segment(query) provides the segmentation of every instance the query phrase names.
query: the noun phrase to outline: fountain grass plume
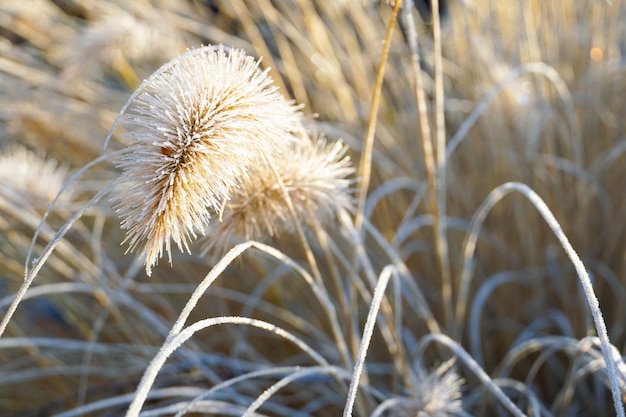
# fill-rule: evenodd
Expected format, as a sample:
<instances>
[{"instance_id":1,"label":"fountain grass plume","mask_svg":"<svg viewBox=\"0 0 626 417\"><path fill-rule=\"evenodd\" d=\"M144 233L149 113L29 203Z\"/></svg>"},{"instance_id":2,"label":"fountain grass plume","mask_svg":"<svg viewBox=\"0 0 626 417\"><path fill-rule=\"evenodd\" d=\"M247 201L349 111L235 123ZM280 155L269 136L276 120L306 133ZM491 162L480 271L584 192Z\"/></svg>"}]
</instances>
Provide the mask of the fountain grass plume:
<instances>
[{"instance_id":1,"label":"fountain grass plume","mask_svg":"<svg viewBox=\"0 0 626 417\"><path fill-rule=\"evenodd\" d=\"M351 186L354 180L348 178L355 173L347 153L348 147L341 142L328 142L323 136L312 140L305 138L292 144L284 156L272 162L274 168L261 164L256 165L237 188L233 190L230 200L226 202L219 222L207 232L207 251L213 248L223 252L229 249L233 239L258 240L262 241L270 237L275 237L283 233L293 233L295 229L294 219L290 216L288 205L281 190L281 182L292 202L296 218L307 224L313 215L316 224L329 224L339 210L352 208ZM281 177L279 182L275 175Z\"/></svg>"},{"instance_id":2,"label":"fountain grass plume","mask_svg":"<svg viewBox=\"0 0 626 417\"><path fill-rule=\"evenodd\" d=\"M255 165L267 163L293 140L301 129L299 108L280 94L266 71L259 70L259 61L236 49L227 51L222 47L204 47L187 53L167 64L141 85L127 116L138 129L125 135L130 148L117 164L123 170L122 182L129 185L118 197L116 208L127 234L128 251L138 250L145 257L147 275L166 249L171 264L171 241L181 250L190 251L189 245L207 226L212 212L217 211Z\"/></svg>"}]
</instances>

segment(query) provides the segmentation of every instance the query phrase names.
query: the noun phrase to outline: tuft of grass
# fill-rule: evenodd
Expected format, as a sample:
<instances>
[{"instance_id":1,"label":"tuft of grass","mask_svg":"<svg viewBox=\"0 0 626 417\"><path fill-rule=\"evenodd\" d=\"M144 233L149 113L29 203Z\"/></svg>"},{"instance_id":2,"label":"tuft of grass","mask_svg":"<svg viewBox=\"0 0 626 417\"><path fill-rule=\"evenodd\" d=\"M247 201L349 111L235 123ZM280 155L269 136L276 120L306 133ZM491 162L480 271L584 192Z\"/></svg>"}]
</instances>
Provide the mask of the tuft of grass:
<instances>
[{"instance_id":1,"label":"tuft of grass","mask_svg":"<svg viewBox=\"0 0 626 417\"><path fill-rule=\"evenodd\" d=\"M626 284L625 126L623 119L625 76L624 51L626 4L599 1L453 2L369 2L313 0L271 2L267 0L123 2L99 1L5 0L0 9L0 280L0 415L170 415L360 416L623 415ZM165 248L172 265L155 265Z\"/></svg>"}]
</instances>

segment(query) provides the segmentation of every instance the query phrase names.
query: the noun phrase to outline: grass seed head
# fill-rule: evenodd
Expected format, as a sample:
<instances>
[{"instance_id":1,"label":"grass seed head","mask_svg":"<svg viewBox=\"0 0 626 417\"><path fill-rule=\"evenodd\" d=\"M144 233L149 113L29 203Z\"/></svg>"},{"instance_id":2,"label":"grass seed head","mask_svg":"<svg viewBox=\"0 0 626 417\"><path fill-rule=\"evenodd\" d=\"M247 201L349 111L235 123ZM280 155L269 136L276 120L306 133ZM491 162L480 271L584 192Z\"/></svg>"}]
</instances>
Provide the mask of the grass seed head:
<instances>
[{"instance_id":1,"label":"grass seed head","mask_svg":"<svg viewBox=\"0 0 626 417\"><path fill-rule=\"evenodd\" d=\"M324 224L332 220L338 210L351 208L352 202L350 187L353 181L349 177L355 174L350 159L346 154L348 147L341 142L328 143L324 137L313 140L305 139L295 142L281 155L272 162L274 168L261 164L254 167L250 174L233 193L224 208L221 223L213 227L208 234L209 248L216 247L222 250L227 250L229 241L243 238L262 241L269 237L277 236L282 232L293 232L295 228L294 219L290 212L283 193L280 188L282 182L292 202L297 221ZM281 177L279 182L276 177L277 173Z\"/></svg>"},{"instance_id":2,"label":"grass seed head","mask_svg":"<svg viewBox=\"0 0 626 417\"><path fill-rule=\"evenodd\" d=\"M266 71L260 71L258 62L239 50L226 51L222 48L205 47L184 54L150 77L136 99L130 115L130 123L139 127L126 136L130 144L128 151L118 163L123 172L122 181L130 184L119 197L117 210L122 219L122 228L126 230L130 251L140 247L145 258L147 274L162 255L164 244L171 263L171 240L181 250L189 251L189 244L208 224L211 211L215 211L255 166L263 164L294 138L293 133L300 129L300 114L297 107L280 95Z\"/></svg>"},{"instance_id":3,"label":"grass seed head","mask_svg":"<svg viewBox=\"0 0 626 417\"><path fill-rule=\"evenodd\" d=\"M399 402L390 415L394 417L447 417L465 414L462 407L462 389L464 381L457 373L454 368L454 360L445 362L435 369L429 372L419 364L415 367L415 382L410 396Z\"/></svg>"},{"instance_id":4,"label":"grass seed head","mask_svg":"<svg viewBox=\"0 0 626 417\"><path fill-rule=\"evenodd\" d=\"M0 149L0 183L2 187L0 193L20 203L35 207L45 208L52 202L62 187L67 178L68 171L66 167L60 165L54 160L44 158L21 146L15 146ZM66 202L72 199L73 192L70 187L61 195L59 201Z\"/></svg>"}]
</instances>

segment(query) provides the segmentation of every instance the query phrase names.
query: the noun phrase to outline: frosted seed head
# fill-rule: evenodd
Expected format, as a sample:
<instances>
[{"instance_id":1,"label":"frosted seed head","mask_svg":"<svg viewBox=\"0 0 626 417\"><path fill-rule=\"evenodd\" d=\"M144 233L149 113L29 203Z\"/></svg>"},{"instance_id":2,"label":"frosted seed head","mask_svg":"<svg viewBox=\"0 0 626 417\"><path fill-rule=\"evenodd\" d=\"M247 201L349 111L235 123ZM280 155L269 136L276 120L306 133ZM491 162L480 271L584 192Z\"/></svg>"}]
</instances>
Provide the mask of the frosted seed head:
<instances>
[{"instance_id":1,"label":"frosted seed head","mask_svg":"<svg viewBox=\"0 0 626 417\"><path fill-rule=\"evenodd\" d=\"M163 245L171 260L171 240L181 250L189 251L189 244L208 225L211 211L215 211L255 166L266 163L296 138L294 134L302 129L298 108L278 93L267 73L259 69L259 62L239 50L233 49L227 52L223 48L203 47L180 56L160 69L144 83L127 115L128 121L137 128L124 136L129 145L128 150L117 164L123 170L122 181L128 185L118 198L116 209L122 220L121 225L127 232L126 242L131 251L138 248L145 257L147 274L163 254Z\"/></svg>"}]
</instances>

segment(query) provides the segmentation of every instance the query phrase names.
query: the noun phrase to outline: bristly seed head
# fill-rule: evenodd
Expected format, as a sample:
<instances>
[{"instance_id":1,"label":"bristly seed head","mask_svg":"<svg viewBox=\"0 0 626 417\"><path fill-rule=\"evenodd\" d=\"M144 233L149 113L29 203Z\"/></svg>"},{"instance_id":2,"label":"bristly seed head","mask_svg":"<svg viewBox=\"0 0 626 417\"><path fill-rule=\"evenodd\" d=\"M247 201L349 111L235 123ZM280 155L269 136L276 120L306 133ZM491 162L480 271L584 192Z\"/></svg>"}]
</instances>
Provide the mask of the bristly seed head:
<instances>
[{"instance_id":1,"label":"bristly seed head","mask_svg":"<svg viewBox=\"0 0 626 417\"><path fill-rule=\"evenodd\" d=\"M419 363L414 370L415 384L409 397L400 397L396 399L396 405L389 414L392 417L448 417L465 415L462 405L462 390L464 381L455 370L455 358L445 362L435 369L429 372Z\"/></svg>"},{"instance_id":2,"label":"bristly seed head","mask_svg":"<svg viewBox=\"0 0 626 417\"><path fill-rule=\"evenodd\" d=\"M53 201L57 193L63 186L67 178L68 171L67 167L60 165L54 160L46 159L21 146L11 146L4 148L0 148L0 195L14 200L20 204L24 204L30 207L45 208ZM59 202L70 202L74 195L75 189L70 187L60 197Z\"/></svg>"},{"instance_id":3,"label":"bristly seed head","mask_svg":"<svg viewBox=\"0 0 626 417\"><path fill-rule=\"evenodd\" d=\"M226 51L222 48L204 47L186 53L164 66L144 82L129 114L129 122L139 128L125 136L130 146L117 165L123 170L122 181L130 184L121 194L116 209L122 218L121 227L126 230L130 251L140 247L145 258L147 275L162 255L164 243L171 263L171 240L181 250L189 251L189 244L208 224L211 211L215 211L255 165L265 163L295 139L294 134L301 131L299 108L278 93L266 71L261 71L258 66L259 62L239 50Z\"/></svg>"},{"instance_id":4,"label":"bristly seed head","mask_svg":"<svg viewBox=\"0 0 626 417\"><path fill-rule=\"evenodd\" d=\"M354 170L347 155L347 146L340 142L328 143L325 138L320 137L312 141L308 137L294 143L281 156L273 161L272 166L257 164L234 192L224 206L221 222L211 226L206 239L207 243L205 251L215 248L221 251L226 250L232 241L247 239L262 241L285 232L289 233L295 230L295 221L299 221L306 225L325 224L334 218L338 210L352 208L351 184ZM280 190L281 182L292 203L296 220L290 212L288 204L285 200L285 194Z\"/></svg>"}]
</instances>

